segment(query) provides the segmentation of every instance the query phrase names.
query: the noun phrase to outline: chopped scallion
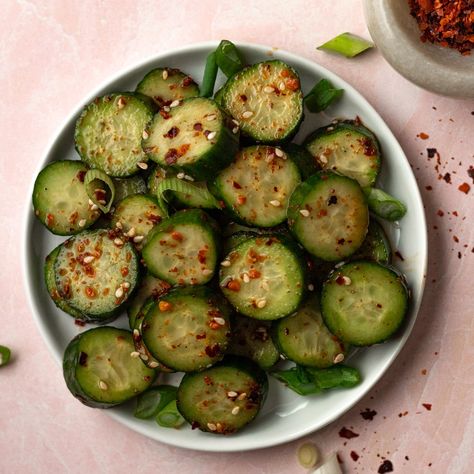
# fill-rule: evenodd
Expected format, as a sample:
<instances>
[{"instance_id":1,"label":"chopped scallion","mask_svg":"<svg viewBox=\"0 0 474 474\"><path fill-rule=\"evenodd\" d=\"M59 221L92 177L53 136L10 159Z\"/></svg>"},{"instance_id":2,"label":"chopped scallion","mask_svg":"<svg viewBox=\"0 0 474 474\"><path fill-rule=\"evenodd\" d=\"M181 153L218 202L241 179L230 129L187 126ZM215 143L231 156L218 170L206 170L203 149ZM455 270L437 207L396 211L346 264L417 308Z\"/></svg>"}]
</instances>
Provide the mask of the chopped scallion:
<instances>
[{"instance_id":1,"label":"chopped scallion","mask_svg":"<svg viewBox=\"0 0 474 474\"><path fill-rule=\"evenodd\" d=\"M358 55L374 46L373 43L353 34L347 32L339 35L320 46L316 49L342 55L346 57L351 58Z\"/></svg>"},{"instance_id":2,"label":"chopped scallion","mask_svg":"<svg viewBox=\"0 0 474 474\"><path fill-rule=\"evenodd\" d=\"M321 79L310 91L304 98L305 104L310 112L316 113L323 111L334 102L340 99L343 93L343 89L336 89L327 79Z\"/></svg>"},{"instance_id":3,"label":"chopped scallion","mask_svg":"<svg viewBox=\"0 0 474 474\"><path fill-rule=\"evenodd\" d=\"M7 365L9 363L11 356L11 352L9 348L4 346L1 346L0 344L0 367L3 366Z\"/></svg>"}]
</instances>

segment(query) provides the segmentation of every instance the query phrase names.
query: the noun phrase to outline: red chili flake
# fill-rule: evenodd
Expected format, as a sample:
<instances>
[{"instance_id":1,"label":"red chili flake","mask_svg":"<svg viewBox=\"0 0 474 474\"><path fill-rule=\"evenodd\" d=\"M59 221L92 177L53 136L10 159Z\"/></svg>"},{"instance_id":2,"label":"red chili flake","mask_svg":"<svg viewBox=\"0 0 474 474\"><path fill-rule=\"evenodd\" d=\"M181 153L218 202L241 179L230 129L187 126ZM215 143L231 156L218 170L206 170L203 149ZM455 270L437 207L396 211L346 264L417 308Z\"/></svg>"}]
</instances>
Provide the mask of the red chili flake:
<instances>
[{"instance_id":1,"label":"red chili flake","mask_svg":"<svg viewBox=\"0 0 474 474\"><path fill-rule=\"evenodd\" d=\"M318 212L317 217L319 218L327 216L327 211L328 210L322 209Z\"/></svg>"},{"instance_id":2,"label":"red chili flake","mask_svg":"<svg viewBox=\"0 0 474 474\"><path fill-rule=\"evenodd\" d=\"M444 215L444 212L440 209L437 211L437 215L441 217L445 216Z\"/></svg>"},{"instance_id":3,"label":"red chili flake","mask_svg":"<svg viewBox=\"0 0 474 474\"><path fill-rule=\"evenodd\" d=\"M180 146L178 152L180 157L186 154L187 152L190 148L190 144L184 144Z\"/></svg>"},{"instance_id":4,"label":"red chili flake","mask_svg":"<svg viewBox=\"0 0 474 474\"><path fill-rule=\"evenodd\" d=\"M197 429L200 427L200 423L196 421L193 421L191 424L191 428L192 430Z\"/></svg>"},{"instance_id":5,"label":"red chili flake","mask_svg":"<svg viewBox=\"0 0 474 474\"><path fill-rule=\"evenodd\" d=\"M75 319L74 323L76 323L74 324L80 327L84 327L86 324L86 322L82 320L79 319Z\"/></svg>"},{"instance_id":6,"label":"red chili flake","mask_svg":"<svg viewBox=\"0 0 474 474\"><path fill-rule=\"evenodd\" d=\"M375 156L377 153L373 140L367 137L358 140L361 145L362 146L364 151L364 155L369 156Z\"/></svg>"},{"instance_id":7,"label":"red chili flake","mask_svg":"<svg viewBox=\"0 0 474 474\"><path fill-rule=\"evenodd\" d=\"M457 244L459 242L459 238L458 237L454 235L453 238L453 239Z\"/></svg>"},{"instance_id":8,"label":"red chili flake","mask_svg":"<svg viewBox=\"0 0 474 474\"><path fill-rule=\"evenodd\" d=\"M442 178L446 183L451 184L451 176L449 172L447 172Z\"/></svg>"},{"instance_id":9,"label":"red chili flake","mask_svg":"<svg viewBox=\"0 0 474 474\"><path fill-rule=\"evenodd\" d=\"M49 212L46 217L46 223L49 227L50 226L53 224L54 220L54 215L50 214Z\"/></svg>"},{"instance_id":10,"label":"red chili flake","mask_svg":"<svg viewBox=\"0 0 474 474\"><path fill-rule=\"evenodd\" d=\"M372 421L375 416L377 415L377 411L366 408L365 411L360 412L361 417L366 420Z\"/></svg>"},{"instance_id":11,"label":"red chili flake","mask_svg":"<svg viewBox=\"0 0 474 474\"><path fill-rule=\"evenodd\" d=\"M253 269L251 269L248 273L250 279L256 279L260 277L261 276L261 272L257 270Z\"/></svg>"},{"instance_id":12,"label":"red chili flake","mask_svg":"<svg viewBox=\"0 0 474 474\"><path fill-rule=\"evenodd\" d=\"M178 150L174 148L170 148L165 155L165 162L169 165L175 164L179 156L178 151Z\"/></svg>"},{"instance_id":13,"label":"red chili flake","mask_svg":"<svg viewBox=\"0 0 474 474\"><path fill-rule=\"evenodd\" d=\"M437 149L435 148L427 148L427 154L428 158L434 158L436 153L437 153Z\"/></svg>"},{"instance_id":14,"label":"red chili flake","mask_svg":"<svg viewBox=\"0 0 474 474\"><path fill-rule=\"evenodd\" d=\"M429 185L425 187L426 190L431 191L433 189L431 185Z\"/></svg>"},{"instance_id":15,"label":"red chili flake","mask_svg":"<svg viewBox=\"0 0 474 474\"><path fill-rule=\"evenodd\" d=\"M82 170L78 172L76 176L79 181L83 183L84 181L84 180L86 173L87 172Z\"/></svg>"},{"instance_id":16,"label":"red chili flake","mask_svg":"<svg viewBox=\"0 0 474 474\"><path fill-rule=\"evenodd\" d=\"M441 46L456 49L463 55L469 55L474 43L473 30L474 14L471 0L409 0L411 15L417 20L419 28L421 32L420 40L424 42L428 41L432 43L436 43Z\"/></svg>"},{"instance_id":17,"label":"red chili flake","mask_svg":"<svg viewBox=\"0 0 474 474\"><path fill-rule=\"evenodd\" d=\"M240 98L242 102L246 102L248 99L246 95L245 94L241 94L240 97Z\"/></svg>"},{"instance_id":18,"label":"red chili flake","mask_svg":"<svg viewBox=\"0 0 474 474\"><path fill-rule=\"evenodd\" d=\"M171 139L176 137L179 133L179 128L175 126L174 126L170 128L167 133L162 136L165 138L169 138Z\"/></svg>"},{"instance_id":19,"label":"red chili flake","mask_svg":"<svg viewBox=\"0 0 474 474\"><path fill-rule=\"evenodd\" d=\"M427 403L423 403L422 405L425 409L426 407L426 410L431 411L432 405L433 404Z\"/></svg>"},{"instance_id":20,"label":"red chili flake","mask_svg":"<svg viewBox=\"0 0 474 474\"><path fill-rule=\"evenodd\" d=\"M466 194L468 194L470 190L470 187L468 183L465 182L459 186L458 189L462 192Z\"/></svg>"},{"instance_id":21,"label":"red chili flake","mask_svg":"<svg viewBox=\"0 0 474 474\"><path fill-rule=\"evenodd\" d=\"M172 239L177 240L175 241L182 242L183 240L183 236L180 232L176 231L173 231L171 234Z\"/></svg>"},{"instance_id":22,"label":"red chili flake","mask_svg":"<svg viewBox=\"0 0 474 474\"><path fill-rule=\"evenodd\" d=\"M193 129L197 131L202 131L203 129L203 127L201 123L198 122L193 125Z\"/></svg>"},{"instance_id":23,"label":"red chili flake","mask_svg":"<svg viewBox=\"0 0 474 474\"><path fill-rule=\"evenodd\" d=\"M359 458L360 457L355 451L351 451L350 454L351 458L356 462Z\"/></svg>"},{"instance_id":24,"label":"red chili flake","mask_svg":"<svg viewBox=\"0 0 474 474\"><path fill-rule=\"evenodd\" d=\"M187 87L193 84L195 84L194 80L191 77L187 76L184 79L183 77L182 84L181 82L182 87Z\"/></svg>"},{"instance_id":25,"label":"red chili flake","mask_svg":"<svg viewBox=\"0 0 474 474\"><path fill-rule=\"evenodd\" d=\"M471 165L467 171L468 176L473 180L473 184L474 182L474 167L472 166Z\"/></svg>"},{"instance_id":26,"label":"red chili flake","mask_svg":"<svg viewBox=\"0 0 474 474\"><path fill-rule=\"evenodd\" d=\"M87 365L87 362L88 354L84 352L81 351L79 357L79 364L84 367L88 366Z\"/></svg>"},{"instance_id":27,"label":"red chili flake","mask_svg":"<svg viewBox=\"0 0 474 474\"><path fill-rule=\"evenodd\" d=\"M422 375L426 375L427 373L427 369L422 369L421 372Z\"/></svg>"},{"instance_id":28,"label":"red chili flake","mask_svg":"<svg viewBox=\"0 0 474 474\"><path fill-rule=\"evenodd\" d=\"M416 136L423 140L425 140L429 138L429 135L423 132L421 132Z\"/></svg>"},{"instance_id":29,"label":"red chili flake","mask_svg":"<svg viewBox=\"0 0 474 474\"><path fill-rule=\"evenodd\" d=\"M457 255L459 260L460 258L461 260L462 256L461 251L460 253L459 251Z\"/></svg>"},{"instance_id":30,"label":"red chili flake","mask_svg":"<svg viewBox=\"0 0 474 474\"><path fill-rule=\"evenodd\" d=\"M458 212L457 211L453 211L452 214L457 217L458 216Z\"/></svg>"},{"instance_id":31,"label":"red chili flake","mask_svg":"<svg viewBox=\"0 0 474 474\"><path fill-rule=\"evenodd\" d=\"M94 299L97 295L97 294L96 290L92 287L87 286L84 291L86 295L89 299Z\"/></svg>"},{"instance_id":32,"label":"red chili flake","mask_svg":"<svg viewBox=\"0 0 474 474\"><path fill-rule=\"evenodd\" d=\"M351 439L359 436L360 435L356 433L349 429L345 427L342 427L339 432L339 436L346 439Z\"/></svg>"},{"instance_id":33,"label":"red chili flake","mask_svg":"<svg viewBox=\"0 0 474 474\"><path fill-rule=\"evenodd\" d=\"M216 343L211 346L207 346L206 345L205 352L208 356L212 358L215 357L220 354L221 350L220 345L217 343Z\"/></svg>"},{"instance_id":34,"label":"red chili flake","mask_svg":"<svg viewBox=\"0 0 474 474\"><path fill-rule=\"evenodd\" d=\"M227 285L227 289L237 292L240 291L240 282L237 280L231 280Z\"/></svg>"},{"instance_id":35,"label":"red chili flake","mask_svg":"<svg viewBox=\"0 0 474 474\"><path fill-rule=\"evenodd\" d=\"M160 108L159 113L162 117L162 118L166 120L170 118L171 117L170 113L169 113L163 109L161 109Z\"/></svg>"},{"instance_id":36,"label":"red chili flake","mask_svg":"<svg viewBox=\"0 0 474 474\"><path fill-rule=\"evenodd\" d=\"M206 262L207 249L200 249L198 253L198 259L199 263L203 264L207 263Z\"/></svg>"},{"instance_id":37,"label":"red chili flake","mask_svg":"<svg viewBox=\"0 0 474 474\"><path fill-rule=\"evenodd\" d=\"M338 275L338 276L335 281L338 285L343 285L345 284L345 280L343 276L342 275Z\"/></svg>"},{"instance_id":38,"label":"red chili flake","mask_svg":"<svg viewBox=\"0 0 474 474\"><path fill-rule=\"evenodd\" d=\"M291 78L285 81L286 88L292 91L295 91L299 89L300 85L299 80L295 78Z\"/></svg>"},{"instance_id":39,"label":"red chili flake","mask_svg":"<svg viewBox=\"0 0 474 474\"><path fill-rule=\"evenodd\" d=\"M240 205L242 205L246 203L246 197L242 195L239 195L237 198L237 203Z\"/></svg>"},{"instance_id":40,"label":"red chili flake","mask_svg":"<svg viewBox=\"0 0 474 474\"><path fill-rule=\"evenodd\" d=\"M393 465L391 461L389 460L384 460L382 464L379 467L377 472L380 474L388 473L389 472L393 472Z\"/></svg>"},{"instance_id":41,"label":"red chili flake","mask_svg":"<svg viewBox=\"0 0 474 474\"><path fill-rule=\"evenodd\" d=\"M238 182L234 181L233 180L232 185L235 189L242 189L242 187Z\"/></svg>"}]
</instances>

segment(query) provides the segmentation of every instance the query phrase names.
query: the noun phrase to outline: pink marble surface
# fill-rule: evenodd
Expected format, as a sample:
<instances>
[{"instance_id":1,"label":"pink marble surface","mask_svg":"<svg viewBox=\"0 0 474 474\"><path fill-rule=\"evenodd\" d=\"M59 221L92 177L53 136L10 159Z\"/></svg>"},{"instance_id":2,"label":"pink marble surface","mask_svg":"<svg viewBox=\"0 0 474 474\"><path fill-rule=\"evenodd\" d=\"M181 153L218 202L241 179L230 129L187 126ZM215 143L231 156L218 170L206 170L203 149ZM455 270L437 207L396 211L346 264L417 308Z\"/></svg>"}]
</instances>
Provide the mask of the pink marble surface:
<instances>
[{"instance_id":1,"label":"pink marble surface","mask_svg":"<svg viewBox=\"0 0 474 474\"><path fill-rule=\"evenodd\" d=\"M12 365L0 369L0 472L29 473L89 472L232 473L304 473L294 457L301 440L265 450L235 454L213 454L179 449L155 442L128 430L98 410L87 409L69 395L60 372L34 324L26 299L21 272L22 217L29 198L27 191L37 163L62 121L93 88L121 69L161 51L200 41L224 38L281 47L326 66L360 90L382 115L401 143L413 167L425 204L429 232L430 260L425 298L413 333L399 357L377 386L351 411L326 428L305 438L314 442L322 452L339 451L346 472L376 472L384 456L393 462L394 472L463 474L471 472L474 443L474 375L472 334L474 310L472 279L474 256L473 210L474 184L466 172L474 162L474 101L458 101L435 96L410 84L389 67L376 50L351 62L315 51L316 45L345 30L368 37L360 0L268 1L118 1L4 0L0 17L0 82L2 86L2 105L0 109L0 141L2 148L0 163L0 205L2 264L0 272L1 324L0 344L11 346L15 357ZM346 442L337 435L342 426L351 427L360 436ZM435 146L442 156L438 171L435 161L427 159L426 148ZM373 421L365 421L359 413L367 407L378 411ZM466 195L457 189L465 181L473 189ZM356 463L349 455L352 450L361 455ZM451 184L438 177L450 172ZM416 137L421 131L430 136L425 140ZM430 412L422 404L432 404Z\"/></svg>"}]
</instances>

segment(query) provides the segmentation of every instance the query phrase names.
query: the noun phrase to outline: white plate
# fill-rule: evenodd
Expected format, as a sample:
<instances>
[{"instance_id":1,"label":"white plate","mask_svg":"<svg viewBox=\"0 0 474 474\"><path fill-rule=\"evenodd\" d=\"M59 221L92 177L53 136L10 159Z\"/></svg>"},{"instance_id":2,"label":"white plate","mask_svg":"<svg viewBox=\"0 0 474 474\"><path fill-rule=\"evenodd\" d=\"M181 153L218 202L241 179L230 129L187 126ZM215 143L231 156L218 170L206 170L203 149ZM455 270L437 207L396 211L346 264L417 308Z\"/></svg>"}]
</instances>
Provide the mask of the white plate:
<instances>
[{"instance_id":1,"label":"white plate","mask_svg":"<svg viewBox=\"0 0 474 474\"><path fill-rule=\"evenodd\" d=\"M426 225L421 198L409 164L400 146L383 120L361 95L339 77L316 64L287 52L276 50L272 56L291 64L300 74L304 91L308 91L320 77L327 78L336 86L345 90L342 100L330 110L330 115L308 113L296 141L302 140L307 133L337 117L353 118L358 115L378 136L384 153L383 171L380 177L380 187L406 201L408 212L398 226L386 226L392 242L403 256L405 261L395 263L406 275L413 295L406 324L397 337L384 344L357 351L349 362L360 369L364 380L359 386L348 390L336 390L314 397L300 397L270 377L270 392L264 407L256 420L244 430L232 436L216 436L187 428L177 430L162 428L153 423L133 418L133 403L104 411L122 424L155 440L181 447L207 451L239 451L267 447L295 439L318 429L335 420L360 400L381 377L393 361L405 343L413 326L422 297L427 261ZM34 317L45 340L58 363L68 342L81 330L72 319L56 308L47 294L43 281L43 261L50 250L65 239L51 235L34 217L32 207L28 204L24 236L24 267L29 298ZM179 67L199 81L202 77L206 56L218 43L207 43L187 47L162 54L126 70L105 84L88 97L65 122L49 148L37 171L43 168L47 162L58 159L77 159L73 141L74 124L83 106L97 96L112 91L132 90L147 71L158 66ZM239 44L248 63L269 59L271 48L248 44ZM121 317L113 325L127 327L126 318Z\"/></svg>"}]
</instances>

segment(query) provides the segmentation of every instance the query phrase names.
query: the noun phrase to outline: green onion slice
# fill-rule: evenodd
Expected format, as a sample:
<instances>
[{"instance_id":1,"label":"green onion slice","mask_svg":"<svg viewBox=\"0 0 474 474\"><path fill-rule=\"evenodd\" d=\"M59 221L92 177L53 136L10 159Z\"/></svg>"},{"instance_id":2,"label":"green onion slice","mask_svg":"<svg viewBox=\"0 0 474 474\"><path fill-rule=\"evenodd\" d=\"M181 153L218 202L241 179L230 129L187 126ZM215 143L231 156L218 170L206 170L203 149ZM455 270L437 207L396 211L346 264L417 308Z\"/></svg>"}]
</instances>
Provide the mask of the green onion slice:
<instances>
[{"instance_id":1,"label":"green onion slice","mask_svg":"<svg viewBox=\"0 0 474 474\"><path fill-rule=\"evenodd\" d=\"M217 65L226 76L229 77L233 75L242 69L245 65L244 60L238 48L231 42L227 40L222 40L218 46L216 50L216 59Z\"/></svg>"},{"instance_id":2,"label":"green onion slice","mask_svg":"<svg viewBox=\"0 0 474 474\"><path fill-rule=\"evenodd\" d=\"M7 365L9 363L11 356L11 351L8 347L0 345L0 367L3 366Z\"/></svg>"},{"instance_id":3,"label":"green onion slice","mask_svg":"<svg viewBox=\"0 0 474 474\"><path fill-rule=\"evenodd\" d=\"M144 392L137 397L137 402L134 414L135 417L141 419L149 419L158 415L158 413L162 410L171 402L176 399L177 388L170 385L158 385L160 386L153 387Z\"/></svg>"},{"instance_id":4,"label":"green onion slice","mask_svg":"<svg viewBox=\"0 0 474 474\"><path fill-rule=\"evenodd\" d=\"M202 83L200 90L200 96L205 97L210 97L213 95L216 78L217 77L218 67L216 59L216 51L212 51L207 57Z\"/></svg>"},{"instance_id":5,"label":"green onion slice","mask_svg":"<svg viewBox=\"0 0 474 474\"><path fill-rule=\"evenodd\" d=\"M168 211L167 200L165 195L166 191L173 191L179 193L188 194L200 200L205 208L220 208L218 202L206 187L200 187L178 178L165 178L158 186L156 192L158 203L166 218L169 214Z\"/></svg>"},{"instance_id":6,"label":"green onion slice","mask_svg":"<svg viewBox=\"0 0 474 474\"><path fill-rule=\"evenodd\" d=\"M164 427L177 428L184 424L185 420L177 409L176 400L173 400L160 411L156 417L156 421L160 426Z\"/></svg>"},{"instance_id":7,"label":"green onion slice","mask_svg":"<svg viewBox=\"0 0 474 474\"><path fill-rule=\"evenodd\" d=\"M353 34L347 32L339 35L320 46L316 49L328 52L339 54L349 58L356 56L373 47L373 43Z\"/></svg>"},{"instance_id":8,"label":"green onion slice","mask_svg":"<svg viewBox=\"0 0 474 474\"><path fill-rule=\"evenodd\" d=\"M87 194L91 200L102 212L106 213L110 211L115 195L115 186L111 178L107 174L99 170L94 169L87 171L84 180Z\"/></svg>"},{"instance_id":9,"label":"green onion slice","mask_svg":"<svg viewBox=\"0 0 474 474\"><path fill-rule=\"evenodd\" d=\"M341 98L344 89L335 89L331 82L325 79L321 79L310 91L304 98L305 104L310 112L316 113L323 111L333 103Z\"/></svg>"},{"instance_id":10,"label":"green onion slice","mask_svg":"<svg viewBox=\"0 0 474 474\"><path fill-rule=\"evenodd\" d=\"M369 209L378 217L391 221L396 221L402 218L406 214L407 210L406 205L394 197L382 190L377 188L365 188L364 190L367 196Z\"/></svg>"}]
</instances>

